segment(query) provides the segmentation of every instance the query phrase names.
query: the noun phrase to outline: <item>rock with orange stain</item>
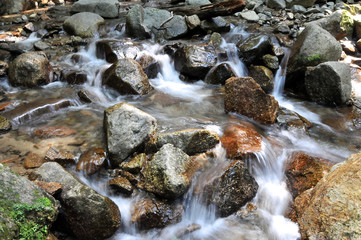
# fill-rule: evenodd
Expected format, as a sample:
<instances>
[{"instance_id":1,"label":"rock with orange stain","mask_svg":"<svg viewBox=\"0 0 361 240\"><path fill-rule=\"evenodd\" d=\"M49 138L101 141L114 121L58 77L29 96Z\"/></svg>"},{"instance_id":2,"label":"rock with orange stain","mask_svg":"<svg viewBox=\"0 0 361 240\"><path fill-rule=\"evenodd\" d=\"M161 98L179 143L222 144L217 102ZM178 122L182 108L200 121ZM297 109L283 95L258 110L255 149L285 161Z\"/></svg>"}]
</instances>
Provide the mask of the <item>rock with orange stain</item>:
<instances>
[{"instance_id":1,"label":"rock with orange stain","mask_svg":"<svg viewBox=\"0 0 361 240\"><path fill-rule=\"evenodd\" d=\"M45 162L44 159L37 154L33 153L31 153L27 155L24 162L24 167L27 169L33 168L37 168L39 167Z\"/></svg>"},{"instance_id":2,"label":"rock with orange stain","mask_svg":"<svg viewBox=\"0 0 361 240\"><path fill-rule=\"evenodd\" d=\"M76 170L80 171L84 171L87 175L91 175L97 172L104 164L106 159L106 155L105 151L101 148L91 148L81 155L77 164L76 169Z\"/></svg>"},{"instance_id":3,"label":"rock with orange stain","mask_svg":"<svg viewBox=\"0 0 361 240\"><path fill-rule=\"evenodd\" d=\"M72 135L76 133L76 130L66 126L45 126L35 130L34 133L35 135L41 138L60 137L68 136Z\"/></svg>"},{"instance_id":4,"label":"rock with orange stain","mask_svg":"<svg viewBox=\"0 0 361 240\"><path fill-rule=\"evenodd\" d=\"M258 152L262 150L262 137L253 127L245 125L239 125L234 124L227 126L221 139L221 143L227 152L227 157L233 159L238 159L242 158L247 154Z\"/></svg>"},{"instance_id":5,"label":"rock with orange stain","mask_svg":"<svg viewBox=\"0 0 361 240\"><path fill-rule=\"evenodd\" d=\"M45 156L45 160L48 161L53 161L57 162L62 165L66 165L75 163L75 157L72 153L54 148L55 147L50 147L47 152Z\"/></svg>"},{"instance_id":6,"label":"rock with orange stain","mask_svg":"<svg viewBox=\"0 0 361 240\"><path fill-rule=\"evenodd\" d=\"M14 103L10 101L11 102L6 102L0 103L0 111L4 111L6 108L12 104Z\"/></svg>"},{"instance_id":7,"label":"rock with orange stain","mask_svg":"<svg viewBox=\"0 0 361 240\"><path fill-rule=\"evenodd\" d=\"M40 187L48 193L53 196L58 193L60 193L62 190L62 185L60 183L56 182L47 182L35 180L34 183Z\"/></svg>"},{"instance_id":8,"label":"rock with orange stain","mask_svg":"<svg viewBox=\"0 0 361 240\"><path fill-rule=\"evenodd\" d=\"M126 195L131 195L133 192L134 188L128 179L124 177L117 177L108 181L108 185L116 192L122 193Z\"/></svg>"}]
</instances>

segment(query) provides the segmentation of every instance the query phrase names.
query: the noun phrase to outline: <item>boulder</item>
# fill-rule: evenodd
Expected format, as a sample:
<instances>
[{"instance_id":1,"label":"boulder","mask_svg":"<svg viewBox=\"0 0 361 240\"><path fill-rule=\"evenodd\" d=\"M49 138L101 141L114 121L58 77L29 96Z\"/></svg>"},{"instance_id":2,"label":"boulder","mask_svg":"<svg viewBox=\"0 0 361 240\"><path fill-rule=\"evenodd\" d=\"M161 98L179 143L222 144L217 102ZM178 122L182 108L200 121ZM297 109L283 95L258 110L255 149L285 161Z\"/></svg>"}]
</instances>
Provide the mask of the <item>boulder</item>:
<instances>
[{"instance_id":1,"label":"boulder","mask_svg":"<svg viewBox=\"0 0 361 240\"><path fill-rule=\"evenodd\" d=\"M189 156L180 149L175 147L171 144L164 144L157 153L154 154L150 161L146 164L141 173L144 178L144 180L139 186L147 191L151 192L163 198L171 199L175 199L183 195L189 188L191 179L188 175L187 170L190 164L190 160Z\"/></svg>"},{"instance_id":2,"label":"boulder","mask_svg":"<svg viewBox=\"0 0 361 240\"><path fill-rule=\"evenodd\" d=\"M227 79L232 78L230 77L235 77L236 75L231 67L228 63L222 63L216 66L217 67L212 68L206 76L204 80L204 82L211 84L217 84L224 85Z\"/></svg>"},{"instance_id":3,"label":"boulder","mask_svg":"<svg viewBox=\"0 0 361 240\"><path fill-rule=\"evenodd\" d=\"M144 9L141 5L137 4L131 8L128 12L126 18L126 30L129 35L135 37L142 39L148 38L151 36L150 33L150 29L145 26L144 23Z\"/></svg>"},{"instance_id":4,"label":"boulder","mask_svg":"<svg viewBox=\"0 0 361 240\"><path fill-rule=\"evenodd\" d=\"M159 62L151 56L149 55L144 55L137 59L136 59L149 79L151 79L156 78L158 74L161 70L161 67Z\"/></svg>"},{"instance_id":5,"label":"boulder","mask_svg":"<svg viewBox=\"0 0 361 240\"><path fill-rule=\"evenodd\" d=\"M147 198L142 200L135 202L132 207L132 215L131 219L132 223L136 223L140 230L146 230L156 228L162 228L168 225L177 223L181 221L184 210L183 206L179 203L168 203L154 199Z\"/></svg>"},{"instance_id":6,"label":"boulder","mask_svg":"<svg viewBox=\"0 0 361 240\"><path fill-rule=\"evenodd\" d=\"M295 5L300 5L304 7L311 7L315 4L316 0L286 0L286 4L287 8L290 8Z\"/></svg>"},{"instance_id":7,"label":"boulder","mask_svg":"<svg viewBox=\"0 0 361 240\"><path fill-rule=\"evenodd\" d=\"M326 62L314 67L309 67L306 72L305 77L305 86L307 94L311 100L322 104L333 105L340 105L345 104L346 101L350 99L351 91L351 73L349 65L347 63L335 62Z\"/></svg>"},{"instance_id":8,"label":"boulder","mask_svg":"<svg viewBox=\"0 0 361 240\"><path fill-rule=\"evenodd\" d=\"M16 14L21 12L22 11L28 10L34 8L35 8L35 2L31 0L4 0L0 2L0 15L11 14Z\"/></svg>"},{"instance_id":9,"label":"boulder","mask_svg":"<svg viewBox=\"0 0 361 240\"><path fill-rule=\"evenodd\" d=\"M223 172L221 176L216 178L210 183L205 186L204 191L207 195L208 204L214 204L221 217L225 217L237 211L249 201L253 199L257 192L258 188L258 184L241 161L234 161L230 163L228 168Z\"/></svg>"},{"instance_id":10,"label":"boulder","mask_svg":"<svg viewBox=\"0 0 361 240\"><path fill-rule=\"evenodd\" d=\"M116 90L121 94L131 94L144 95L149 93L152 88L147 77L139 63L134 60L127 58L123 58L125 59L120 59L106 70L103 75L103 84L108 86Z\"/></svg>"},{"instance_id":11,"label":"boulder","mask_svg":"<svg viewBox=\"0 0 361 240\"><path fill-rule=\"evenodd\" d=\"M279 107L278 103L273 96L266 94L262 89L259 84L254 81L251 77L243 77L237 78L233 77L226 81L225 90L225 112L235 112L244 115L253 119L257 121L262 124L274 123L276 119L278 113Z\"/></svg>"},{"instance_id":12,"label":"boulder","mask_svg":"<svg viewBox=\"0 0 361 240\"><path fill-rule=\"evenodd\" d=\"M8 119L2 116L0 116L0 134L6 133L7 132L11 130L12 126L12 125Z\"/></svg>"},{"instance_id":13,"label":"boulder","mask_svg":"<svg viewBox=\"0 0 361 240\"><path fill-rule=\"evenodd\" d=\"M302 239L361 239L361 231L360 227L361 223L360 214L361 216L361 200L359 191L359 187L361 183L361 154L359 153L350 156L346 161L335 166L330 173L320 180L315 187L306 191L297 198L296 197L295 203Z\"/></svg>"},{"instance_id":14,"label":"boulder","mask_svg":"<svg viewBox=\"0 0 361 240\"><path fill-rule=\"evenodd\" d=\"M113 39L115 40L109 40L105 39L107 40L101 40L96 42L96 55L98 58L105 59L107 62L112 63L116 63L119 59L128 58L132 59L136 59L140 51L140 50L136 45L135 43L127 41Z\"/></svg>"},{"instance_id":15,"label":"boulder","mask_svg":"<svg viewBox=\"0 0 361 240\"><path fill-rule=\"evenodd\" d=\"M121 221L119 209L115 203L107 197L101 195L87 186L83 184L70 173L57 163L53 162L45 163L35 172L39 180L47 182L58 182L64 187L59 197L63 209L66 222L78 239L106 239L113 235L118 230Z\"/></svg>"},{"instance_id":16,"label":"boulder","mask_svg":"<svg viewBox=\"0 0 361 240\"><path fill-rule=\"evenodd\" d=\"M254 64L258 62L262 62L262 56L273 53L272 52L273 46L268 35L253 35L244 40L240 40L237 44L238 51L239 55L247 65Z\"/></svg>"},{"instance_id":17,"label":"boulder","mask_svg":"<svg viewBox=\"0 0 361 240\"><path fill-rule=\"evenodd\" d=\"M239 14L241 17L249 22L258 22L260 18L255 11L251 10L247 11L244 11Z\"/></svg>"},{"instance_id":18,"label":"boulder","mask_svg":"<svg viewBox=\"0 0 361 240\"><path fill-rule=\"evenodd\" d=\"M101 148L91 148L85 152L80 156L76 166L76 170L81 171L82 171L88 175L88 176L93 174L97 172L101 167L103 167L106 161L106 155L105 151Z\"/></svg>"},{"instance_id":19,"label":"boulder","mask_svg":"<svg viewBox=\"0 0 361 240\"><path fill-rule=\"evenodd\" d=\"M313 157L307 154L301 152L297 152L292 154L287 162L286 167L285 173L287 178L287 182L288 188L292 194L293 198L295 198L302 193L307 190L314 187L321 179L327 175L331 168L331 163L323 159L317 157Z\"/></svg>"},{"instance_id":20,"label":"boulder","mask_svg":"<svg viewBox=\"0 0 361 240\"><path fill-rule=\"evenodd\" d=\"M274 82L273 80L274 76L271 70L264 66L251 66L249 69L249 76L253 78L261 87L266 93L271 93L274 87Z\"/></svg>"},{"instance_id":21,"label":"boulder","mask_svg":"<svg viewBox=\"0 0 361 240\"><path fill-rule=\"evenodd\" d=\"M65 31L69 34L77 36L84 38L90 38L94 36L97 32L100 25L105 23L104 19L99 15L94 13L86 12L82 12L73 15L65 20L64 24L63 25Z\"/></svg>"},{"instance_id":22,"label":"boulder","mask_svg":"<svg viewBox=\"0 0 361 240\"><path fill-rule=\"evenodd\" d=\"M82 12L90 12L98 14L102 17L107 18L117 18L119 13L119 1L117 0L101 0L103 1L95 0L79 0L73 4L71 8L71 12L77 13Z\"/></svg>"},{"instance_id":23,"label":"boulder","mask_svg":"<svg viewBox=\"0 0 361 240\"><path fill-rule=\"evenodd\" d=\"M242 159L248 154L253 154L262 151L262 137L251 125L241 124L230 124L224 129L224 133L221 139L222 146L223 146L227 153L227 158L232 159Z\"/></svg>"},{"instance_id":24,"label":"boulder","mask_svg":"<svg viewBox=\"0 0 361 240\"><path fill-rule=\"evenodd\" d=\"M202 129L189 129L170 133L162 133L151 139L151 141L147 144L146 149L147 152L157 152L160 148L166 144L171 144L176 147L180 149L189 155L193 155L199 153L205 152L210 149L215 147L219 142L219 138L217 134L208 130Z\"/></svg>"},{"instance_id":25,"label":"boulder","mask_svg":"<svg viewBox=\"0 0 361 240\"><path fill-rule=\"evenodd\" d=\"M0 179L1 183L0 190L0 238L5 240L9 239L46 239L53 222L57 219L59 203L42 189L26 178L19 176L4 165L0 164Z\"/></svg>"},{"instance_id":26,"label":"boulder","mask_svg":"<svg viewBox=\"0 0 361 240\"><path fill-rule=\"evenodd\" d=\"M9 82L14 86L34 87L47 84L51 82L53 77L53 70L45 53L43 52L29 52L21 54L17 57L10 63L8 77L9 75Z\"/></svg>"},{"instance_id":27,"label":"boulder","mask_svg":"<svg viewBox=\"0 0 361 240\"><path fill-rule=\"evenodd\" d=\"M286 8L286 1L284 0L267 0L266 3L267 7L275 9L282 9Z\"/></svg>"},{"instance_id":28,"label":"boulder","mask_svg":"<svg viewBox=\"0 0 361 240\"><path fill-rule=\"evenodd\" d=\"M106 136L107 147L112 167L118 167L120 163L134 153L134 152L142 150L151 137L155 134L157 127L156 119L150 115L142 111L127 103L121 103L110 107L105 110L104 125Z\"/></svg>"},{"instance_id":29,"label":"boulder","mask_svg":"<svg viewBox=\"0 0 361 240\"><path fill-rule=\"evenodd\" d=\"M175 54L174 65L175 63L175 69L184 75L190 78L195 80L204 79L210 69L216 65L217 61L217 57L216 53L214 49L203 46L191 45L193 46L184 46L178 49Z\"/></svg>"}]
</instances>

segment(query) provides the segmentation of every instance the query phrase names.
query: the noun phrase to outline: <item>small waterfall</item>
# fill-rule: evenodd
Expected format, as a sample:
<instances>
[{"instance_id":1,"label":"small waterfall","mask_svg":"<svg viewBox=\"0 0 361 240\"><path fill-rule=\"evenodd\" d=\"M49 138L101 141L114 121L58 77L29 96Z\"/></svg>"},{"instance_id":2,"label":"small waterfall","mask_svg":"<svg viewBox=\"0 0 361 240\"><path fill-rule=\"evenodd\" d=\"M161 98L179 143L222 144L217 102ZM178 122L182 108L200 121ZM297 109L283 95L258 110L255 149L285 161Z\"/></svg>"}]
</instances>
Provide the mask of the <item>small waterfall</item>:
<instances>
[{"instance_id":1,"label":"small waterfall","mask_svg":"<svg viewBox=\"0 0 361 240\"><path fill-rule=\"evenodd\" d=\"M284 56L281 62L279 69L278 69L274 78L274 89L272 94L274 95L277 100L281 98L282 98L282 94L284 89L286 77L287 70L287 66L291 50L287 48L283 48L284 52Z\"/></svg>"}]
</instances>

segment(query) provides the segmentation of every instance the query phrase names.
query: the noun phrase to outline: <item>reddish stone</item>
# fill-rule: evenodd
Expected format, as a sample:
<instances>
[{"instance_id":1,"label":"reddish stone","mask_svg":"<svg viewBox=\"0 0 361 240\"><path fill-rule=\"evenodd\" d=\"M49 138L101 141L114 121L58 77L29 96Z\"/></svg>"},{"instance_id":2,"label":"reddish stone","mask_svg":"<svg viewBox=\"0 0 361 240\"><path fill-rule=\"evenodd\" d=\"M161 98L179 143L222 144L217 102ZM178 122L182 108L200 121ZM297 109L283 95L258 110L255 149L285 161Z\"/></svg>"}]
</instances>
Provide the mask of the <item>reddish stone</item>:
<instances>
[{"instance_id":1,"label":"reddish stone","mask_svg":"<svg viewBox=\"0 0 361 240\"><path fill-rule=\"evenodd\" d=\"M54 195L62 191L62 185L60 183L54 182L47 182L35 180L34 183L40 187L44 190L51 195Z\"/></svg>"},{"instance_id":2,"label":"reddish stone","mask_svg":"<svg viewBox=\"0 0 361 240\"><path fill-rule=\"evenodd\" d=\"M47 152L45 156L45 160L48 161L55 161L62 165L66 165L75 163L75 157L72 153L61 150L55 149L54 147L50 147Z\"/></svg>"},{"instance_id":3,"label":"reddish stone","mask_svg":"<svg viewBox=\"0 0 361 240\"><path fill-rule=\"evenodd\" d=\"M134 188L128 179L124 177L116 177L118 178L111 179L108 183L109 185L114 191L122 193L127 195L131 195L133 192Z\"/></svg>"},{"instance_id":4,"label":"reddish stone","mask_svg":"<svg viewBox=\"0 0 361 240\"><path fill-rule=\"evenodd\" d=\"M76 133L76 130L73 129L66 126L44 126L34 131L34 134L39 137L42 138L59 137L68 136L72 135Z\"/></svg>"},{"instance_id":5,"label":"reddish stone","mask_svg":"<svg viewBox=\"0 0 361 240\"><path fill-rule=\"evenodd\" d=\"M106 158L106 154L104 150L100 148L92 148L87 151L81 155L77 164L76 168L79 172L80 170L84 171L87 175L91 175L95 173L104 165Z\"/></svg>"},{"instance_id":6,"label":"reddish stone","mask_svg":"<svg viewBox=\"0 0 361 240\"><path fill-rule=\"evenodd\" d=\"M6 102L0 103L0 111L4 111L6 108L7 107L12 104L14 103L10 101L11 102Z\"/></svg>"},{"instance_id":7,"label":"reddish stone","mask_svg":"<svg viewBox=\"0 0 361 240\"><path fill-rule=\"evenodd\" d=\"M39 167L45 162L43 158L38 155L34 153L31 153L27 155L24 162L24 167L27 169L33 168L37 168Z\"/></svg>"},{"instance_id":8,"label":"reddish stone","mask_svg":"<svg viewBox=\"0 0 361 240\"><path fill-rule=\"evenodd\" d=\"M252 126L231 124L233 125L227 126L221 139L222 144L225 149L227 153L227 157L232 159L243 158L246 154L258 152L262 151L262 137Z\"/></svg>"}]
</instances>

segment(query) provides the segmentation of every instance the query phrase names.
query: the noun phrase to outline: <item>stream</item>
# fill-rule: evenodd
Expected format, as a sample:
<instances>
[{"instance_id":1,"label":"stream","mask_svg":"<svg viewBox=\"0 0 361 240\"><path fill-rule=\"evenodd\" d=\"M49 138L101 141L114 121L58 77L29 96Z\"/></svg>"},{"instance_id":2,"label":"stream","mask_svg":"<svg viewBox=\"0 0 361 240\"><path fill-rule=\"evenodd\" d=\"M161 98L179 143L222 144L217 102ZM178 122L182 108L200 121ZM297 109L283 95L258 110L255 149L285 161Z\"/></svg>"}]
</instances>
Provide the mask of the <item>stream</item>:
<instances>
[{"instance_id":1,"label":"stream","mask_svg":"<svg viewBox=\"0 0 361 240\"><path fill-rule=\"evenodd\" d=\"M142 197L141 192L128 197L110 194L107 190L107 182L110 178L97 176L87 177L80 173L74 172L81 180L101 194L109 196L119 207L122 218L122 226L110 240L160 239L175 240L181 230L192 224L198 224L200 229L182 236L181 239L197 240L260 239L283 240L292 240L301 239L297 225L284 216L292 200L285 181L285 164L292 153L302 151L338 164L356 151L361 141L359 132L347 121L347 109L326 107L296 99L284 94L285 69L290 51L286 49L281 68L277 72L274 79L275 87L272 93L278 101L281 107L296 112L314 125L307 131L295 128L282 128L276 125L269 126L261 125L243 116L236 114L225 114L223 99L224 94L221 86L207 84L202 81L187 83L181 80L170 56L161 52L164 46L150 41L136 43L140 50L135 49L137 59L145 54L153 57L161 66L160 73L149 81L155 90L151 94L144 96L123 96L101 85L102 73L111 65L104 60L96 57L96 44L98 38L75 54L82 56L77 64L72 59L72 54L58 58L56 64L64 69L69 68L85 72L88 80L82 85L71 85L61 82L54 82L38 89L24 89L11 87L5 78L0 80L0 88L4 90L8 99L16 101L12 108L16 108L16 102L24 101L35 106L20 114L10 109L5 112L5 116L16 116L12 122L14 130L7 135L8 145L21 143L25 149L31 149L33 143L38 143L41 152L42 141L30 133L35 129L44 126L66 125L77 130L76 138L64 139L64 144L68 144L75 149L81 144L81 149L92 147L104 147L103 118L104 109L120 102L127 102L157 118L159 132L168 132L192 128L203 128L214 131L221 136L225 127L230 123L245 122L254 126L262 136L262 151L247 157L246 164L259 185L258 193L251 202L257 209L257 218L241 221L234 215L221 219L212 206L205 206L202 202L202 194L193 194L206 180L217 176L218 170L226 166L228 160L224 149L220 143L212 150L215 156L213 165L192 180L192 185L181 201L185 208L181 222L159 230L141 231L131 222L131 204ZM241 27L233 27L229 33L222 35L223 41L221 48L225 49L228 57L227 61L238 76L247 76L247 69L238 55L235 44L231 42L233 34L250 35ZM50 101L68 101L68 106L42 113L47 106L42 105L37 107L37 102ZM92 97L93 103L82 103L76 95L79 90L86 90ZM106 39L124 39L124 32L111 31ZM23 41L24 46L37 38L33 38ZM334 122L341 122L342 127Z\"/></svg>"}]
</instances>

